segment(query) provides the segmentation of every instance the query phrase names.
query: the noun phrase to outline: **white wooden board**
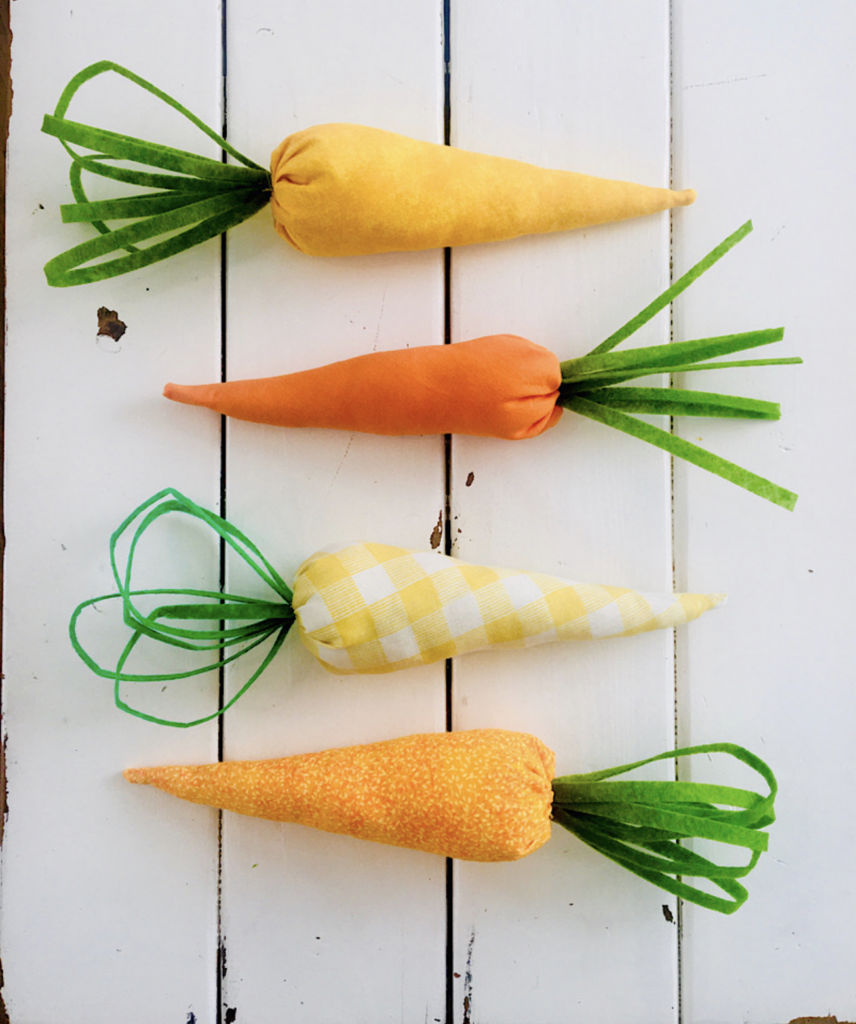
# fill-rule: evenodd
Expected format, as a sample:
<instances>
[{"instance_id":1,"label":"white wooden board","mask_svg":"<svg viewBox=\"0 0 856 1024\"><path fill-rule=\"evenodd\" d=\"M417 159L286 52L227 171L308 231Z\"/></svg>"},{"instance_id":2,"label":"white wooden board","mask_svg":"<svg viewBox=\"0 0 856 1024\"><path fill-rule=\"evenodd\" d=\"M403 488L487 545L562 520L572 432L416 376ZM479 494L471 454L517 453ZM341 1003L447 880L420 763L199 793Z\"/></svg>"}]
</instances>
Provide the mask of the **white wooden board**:
<instances>
[{"instance_id":1,"label":"white wooden board","mask_svg":"<svg viewBox=\"0 0 856 1024\"><path fill-rule=\"evenodd\" d=\"M567 1024L571 1021L779 1024L811 1013L856 1020L852 875L853 662L844 595L853 567L852 357L847 336L854 152L845 121L856 90L847 47L856 27L849 6L621 1L512 4L450 3L452 144L595 174L699 189L695 207L622 225L454 251L447 283L440 252L334 260L304 258L275 237L266 211L230 233L223 269L217 242L132 276L82 288L48 289L40 267L89 231L59 222L58 204L69 200L65 154L38 126L75 70L96 59L113 58L163 87L214 126L220 126L224 39L228 138L260 164L290 130L339 119L443 141L443 3L233 0L226 6L153 0L141 7L36 0L12 5L14 103L8 176L8 306L3 723L9 801L2 852L2 999L11 1024L261 1021ZM109 689L76 659L66 640L68 615L80 599L111 590L107 537L133 506L166 484L228 514L290 579L301 561L326 542L369 539L428 549L449 494L451 551L472 561L647 589L728 589L729 605L678 633L461 658L450 669L452 728L497 726L535 732L555 750L560 773L597 769L686 743L734 739L769 759L783 786L770 852L749 880L751 899L734 918L685 906L600 858L558 828L547 847L518 864L448 866L439 858L193 807L120 780L127 765L263 757L446 728L445 666L378 677L331 677L290 637L272 668L220 724L170 731L117 713ZM703 386L783 401L781 423L693 423L681 433L802 493L793 514L669 460L653 449L568 413L545 437L521 443L453 438L448 476L443 438L392 439L234 424L160 398L163 382L237 378L287 372L378 349L443 343L445 288L450 287L452 343L490 333L521 333L567 358L591 349L750 215L756 232L631 342L638 345L784 324L783 354L806 356L806 366L707 375ZM118 84L88 86L73 108L78 119L211 154L217 150L167 110ZM151 543L160 574L140 585L217 584L215 546L189 529L164 529ZM176 717L216 706L216 680L168 690ZM114 309L129 327L119 344L95 337L97 307ZM120 629L94 612L103 645L119 645ZM229 587L253 586L238 566L228 564ZM243 661L226 679L231 690L247 675Z\"/></svg>"},{"instance_id":2,"label":"white wooden board","mask_svg":"<svg viewBox=\"0 0 856 1024\"><path fill-rule=\"evenodd\" d=\"M856 774L853 633L848 621L849 591L856 555L852 534L856 465L849 449L856 425L848 388L856 363L849 337L854 207L850 185L856 157L852 134L844 128L856 91L847 42L856 27L856 11L849 5L716 4L716 9L681 3L675 25L675 166L705 197L675 235L676 266L751 215L755 232L674 306L676 339L782 324L787 332L775 355L803 355L805 366L738 371L709 385L782 402L782 421L740 429L736 424L706 423L686 434L802 495L792 515L682 467L676 467L676 563L688 578L717 576L732 597L722 612L726 644L700 631L679 638L681 741L690 742L727 735L767 758L778 774L781 789L771 854L751 877L751 898L735 920L685 909L683 1010L687 1021L727 1020L778 1021L813 1014L856 1020L853 779ZM819 192L830 198L827 206L809 198Z\"/></svg>"},{"instance_id":3,"label":"white wooden board","mask_svg":"<svg viewBox=\"0 0 856 1024\"><path fill-rule=\"evenodd\" d=\"M668 185L668 5L619 5L626 31L615 35L616 5L572 5L564 10L548 3L531 6L523 25L510 7L498 12L492 4L469 4L453 17L453 142L462 147L654 185ZM662 915L668 895L641 885L555 826L551 843L523 862L504 866L457 864L455 894L456 1011L468 997L472 1021L509 1022L521 1019L549 1021L673 1020L676 1006L675 929ZM671 590L668 461L661 455L567 412L556 427L534 441L514 443L463 438L453 439L455 552L470 560L533 569L578 580ZM663 632L630 639L473 656L455 664L455 727L499 726L533 732L556 751L559 774L605 767L669 749L672 735L672 635ZM668 214L641 221L453 253L454 339L504 332L521 334L568 358L586 353L668 284ZM650 344L668 340L662 320L638 340ZM488 40L482 31L487 18L495 25ZM646 65L662 72L644 75Z\"/></svg>"},{"instance_id":4,"label":"white wooden board","mask_svg":"<svg viewBox=\"0 0 856 1024\"><path fill-rule=\"evenodd\" d=\"M110 56L161 84L215 124L219 121L219 14L209 3L189 3L155 12L151 5L125 11L118 27L112 3L69 5L41 2L13 10L14 105L9 152L7 405L6 514L4 717L9 805L3 853L3 999L14 1024L105 1021L113 1017L131 1021L212 1019L215 1009L212 965L216 956L217 815L130 796L118 772L133 762L216 758L216 726L176 736L113 710L109 682L96 679L74 655L67 640L68 618L79 600L113 590L107 557L108 535L139 502L168 483L193 493L203 502L216 502L219 489L216 424L182 421L158 396L166 372L218 372L219 274L217 244L184 256L179 274L156 269L96 286L59 291L46 287L41 267L52 255L89 235L88 228L60 225L58 204L71 200L65 156L58 142L38 130L72 74L85 64ZM106 127L121 131L133 110L137 133L175 142L187 135L177 120L114 80L99 91L82 94L73 111L84 121L100 110ZM164 586L209 560L210 548L165 534L154 544ZM98 307L114 309L129 328L119 344L96 337ZM216 707L216 686L190 687L211 710ZM119 630L99 634L115 653ZM179 718L189 705L177 692L174 705ZM185 58L189 38L195 40L189 64ZM216 586L216 572L199 578Z\"/></svg>"}]
</instances>

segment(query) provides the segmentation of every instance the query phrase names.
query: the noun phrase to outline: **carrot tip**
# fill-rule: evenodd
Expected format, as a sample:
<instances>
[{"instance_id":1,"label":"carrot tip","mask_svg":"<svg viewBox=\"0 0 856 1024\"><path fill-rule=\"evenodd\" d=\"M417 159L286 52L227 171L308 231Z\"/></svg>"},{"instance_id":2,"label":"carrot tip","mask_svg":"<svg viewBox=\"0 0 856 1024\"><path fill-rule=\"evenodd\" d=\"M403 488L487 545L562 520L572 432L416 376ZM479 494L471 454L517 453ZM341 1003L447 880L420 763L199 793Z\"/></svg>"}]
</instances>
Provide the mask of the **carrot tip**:
<instances>
[{"instance_id":1,"label":"carrot tip","mask_svg":"<svg viewBox=\"0 0 856 1024\"><path fill-rule=\"evenodd\" d=\"M696 191L693 189L682 190L676 191L676 205L681 206L686 206L691 205L696 201L697 195Z\"/></svg>"},{"instance_id":2,"label":"carrot tip","mask_svg":"<svg viewBox=\"0 0 856 1024\"><path fill-rule=\"evenodd\" d=\"M205 385L181 385L167 382L163 390L163 396L173 401L191 405L207 405L211 390Z\"/></svg>"},{"instance_id":3,"label":"carrot tip","mask_svg":"<svg viewBox=\"0 0 856 1024\"><path fill-rule=\"evenodd\" d=\"M148 781L146 769L140 768L132 768L123 771L123 777L128 781L132 783L137 783L144 784Z\"/></svg>"}]
</instances>

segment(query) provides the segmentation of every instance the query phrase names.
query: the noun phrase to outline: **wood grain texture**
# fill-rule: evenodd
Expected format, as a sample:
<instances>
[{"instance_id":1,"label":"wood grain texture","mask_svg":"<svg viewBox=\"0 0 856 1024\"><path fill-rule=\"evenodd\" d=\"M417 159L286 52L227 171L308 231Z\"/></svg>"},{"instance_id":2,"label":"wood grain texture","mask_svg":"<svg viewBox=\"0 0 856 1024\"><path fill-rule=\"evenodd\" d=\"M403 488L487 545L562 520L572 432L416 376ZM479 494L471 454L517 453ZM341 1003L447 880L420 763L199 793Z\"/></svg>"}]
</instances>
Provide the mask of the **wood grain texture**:
<instances>
[{"instance_id":1,"label":"wood grain texture","mask_svg":"<svg viewBox=\"0 0 856 1024\"><path fill-rule=\"evenodd\" d=\"M247 1019L263 1019L274 1005L291 1020L341 1022L442 1018L445 1004L445 862L439 857L382 847L295 826L278 826L227 815L224 821L223 922L229 969L224 979L224 1005ZM368 8L343 2L319 5L243 0L229 4L229 137L261 162L291 131L326 122L353 121L442 142L441 3L421 5L418 10L382 0ZM428 550L445 502L443 440L437 437L387 438L333 431L280 429L230 421L226 468L228 514L250 530L291 580L301 561L329 543L370 540ZM228 258L228 376L237 379L307 368L371 351L443 343L443 254L436 252L357 258L316 259L292 250L274 231L266 213L231 235ZM226 758L264 757L352 744L445 728L444 666L357 679L330 676L300 644L295 631L267 678L229 715L225 731Z\"/></svg>"},{"instance_id":2,"label":"wood grain texture","mask_svg":"<svg viewBox=\"0 0 856 1024\"><path fill-rule=\"evenodd\" d=\"M713 1023L856 1018L853 961L853 656L845 593L853 571L852 350L846 330L851 264L853 142L845 122L856 88L848 48L856 27L850 7L825 0L812 6L532 0L526 7L451 0L452 144L540 164L700 191L695 207L624 224L452 252L451 342L502 331L524 335L568 359L592 348L749 216L756 232L629 343L640 345L784 324L783 355L803 354L806 366L706 375L705 386L783 402L780 423L693 422L676 430L802 494L793 515L679 462L643 444L568 413L550 433L526 443L454 438L447 482L444 440L281 430L230 421L159 397L164 382L235 378L287 372L378 349L444 343L444 257L438 252L341 259L305 258L277 238L266 210L230 233L222 276L217 242L131 276L84 288L48 289L41 265L89 233L84 225L60 225L57 207L69 198L62 148L37 130L71 74L92 60L112 58L155 81L216 127L221 121L221 11L198 0L119 7L102 0L13 4L14 109L9 147L6 534L3 717L10 805L3 842L2 997L12 1024L290 1020L315 1024L426 1021L430 1024ZM332 677L291 636L266 675L219 726L169 731L116 713L109 688L77 661L66 640L68 615L79 600L111 589L106 540L130 508L168 483L225 514L251 536L288 580L302 560L327 542L371 540L423 549L439 545L468 560L644 589L729 590L729 604L677 633L468 656L452 665L452 727L530 730L555 750L560 773L617 765L682 742L739 741L768 759L781 780L780 817L736 919L684 906L606 861L557 828L546 847L516 864L454 864L448 974L446 864L440 857L214 812L120 781L126 765L266 757L446 728L446 676L442 665L378 677ZM289 131L325 121L356 121L443 141L443 3L229 0L226 21L228 138L260 164ZM81 119L215 155L217 150L164 108L114 85L82 92L73 111ZM211 541L184 527L152 536L150 560L164 569L147 583L217 582L217 553ZM166 692L176 716L214 708L217 682L199 681ZM128 324L120 341L96 336L100 306ZM115 649L122 631L109 616L93 615L92 636ZM257 584L230 562L229 585L252 593ZM243 662L225 680L231 693L253 667Z\"/></svg>"},{"instance_id":3,"label":"wood grain texture","mask_svg":"<svg viewBox=\"0 0 856 1024\"><path fill-rule=\"evenodd\" d=\"M856 563L852 532L856 477L850 445L856 426L849 390L856 363L847 327L854 265L851 241L855 210L850 183L855 154L852 133L841 130L856 91L847 42L855 28L853 8L824 2L809 10L763 3L747 8L727 2L709 10L682 2L675 25L675 165L678 176L691 175L705 201L675 232L676 267L751 215L755 232L675 306L676 339L769 325L787 327L779 355L803 355L805 366L710 374L710 388L782 401L782 421L765 425L701 422L681 432L800 493L794 513L785 513L691 468L676 467L676 541L680 580L715 578L733 595L723 614L726 645L699 631L679 637L681 740L691 742L728 735L765 756L780 778L779 820L771 831L771 853L751 876L751 897L734 922L688 908L684 911L684 1008L686 1021L739 1020L770 1022L808 1013L855 1017L854 961L856 908L852 883L854 746L853 632L848 622L849 588ZM812 201L820 192L831 199L826 207Z\"/></svg>"},{"instance_id":4,"label":"wood grain texture","mask_svg":"<svg viewBox=\"0 0 856 1024\"><path fill-rule=\"evenodd\" d=\"M213 1017L216 946L217 814L186 812L147 799L131 800L119 771L144 760L216 757L216 728L187 733L156 728L115 711L108 682L97 680L74 655L67 640L68 618L79 600L112 590L107 559L108 535L137 503L167 484L182 487L204 502L216 502L219 486L216 425L180 422L158 397L164 376L180 367L217 371L219 324L219 276L217 243L188 253L175 269L163 266L97 286L57 291L47 288L41 266L57 252L88 236L88 227L60 225L58 204L69 200L68 161L56 141L38 132L43 114L52 110L68 78L88 62L111 56L161 84L215 124L219 121L219 17L208 3L148 6L125 10L117 32L114 5L94 1L70 7L45 2L14 7L14 105L9 149L7 431L12 440L6 452L5 728L10 806L3 852L3 995L13 1024L106 1020L118 1015L128 1022ZM187 133L164 109L111 81L82 93L72 110L84 121L97 114L103 126L175 142ZM217 582L216 549L163 535L154 545L166 580L194 571L194 561L207 561ZM216 707L217 680L170 693L178 716L196 706ZM116 310L129 329L119 343L96 335L100 306ZM115 619L98 633L105 651L117 651L121 633ZM186 39L197 40L190 68L184 59ZM108 610L90 621L108 623Z\"/></svg>"},{"instance_id":5,"label":"wood grain texture","mask_svg":"<svg viewBox=\"0 0 856 1024\"><path fill-rule=\"evenodd\" d=\"M475 3L453 8L453 144L553 166L658 185L668 183L668 8L666 4L542 4L529 7L525 21L494 5ZM561 1022L573 1015L591 1022L674 1020L676 1003L676 932L661 912L668 895L645 886L555 827L552 841L525 862L487 871L480 865L456 864L455 899L456 1020ZM471 560L547 572L579 580L648 588L671 588L668 461L652 449L567 413L556 427L535 440L511 443L453 438L453 552ZM556 751L558 772L586 771L668 749L672 740L672 634L472 656L455 664L454 727L502 726L532 731ZM500 331L521 334L567 358L586 353L652 299L668 282L668 215L578 232L453 252L453 341ZM632 344L667 341L668 321L660 316ZM716 630L716 616L692 626Z\"/></svg>"}]
</instances>

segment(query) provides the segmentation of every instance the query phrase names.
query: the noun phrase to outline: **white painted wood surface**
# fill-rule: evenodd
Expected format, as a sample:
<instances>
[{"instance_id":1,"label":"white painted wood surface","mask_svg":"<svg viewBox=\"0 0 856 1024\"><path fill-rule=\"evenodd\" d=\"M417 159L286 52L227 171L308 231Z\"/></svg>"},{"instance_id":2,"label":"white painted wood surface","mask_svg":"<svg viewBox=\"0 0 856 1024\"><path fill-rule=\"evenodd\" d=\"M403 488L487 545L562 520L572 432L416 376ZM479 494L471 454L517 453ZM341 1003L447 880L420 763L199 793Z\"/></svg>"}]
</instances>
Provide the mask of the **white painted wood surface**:
<instances>
[{"instance_id":1,"label":"white painted wood surface","mask_svg":"<svg viewBox=\"0 0 856 1024\"><path fill-rule=\"evenodd\" d=\"M105 285L49 290L40 267L88 231L59 223L57 206L68 198L65 156L37 127L70 76L88 62L110 56L156 82L214 125L220 124L221 14L214 4L149 2L141 9L85 0L70 8L45 0L12 6L14 102L9 171L4 734L9 792L2 865L3 999L12 1024L259 1021L538 1024L666 1021L777 1024L808 1013L856 1020L852 876L853 668L844 594L853 570L852 353L846 333L854 152L845 122L855 85L847 49L856 17L846 5L635 3L532 2L526 7L451 0L452 144L609 176L697 187L699 203L672 216L452 253L452 341L500 331L524 334L569 358L593 347L682 271L750 215L756 231L674 306L674 339L785 324L784 354L803 354L806 367L730 372L721 389L783 401L780 424L694 423L686 434L802 493L793 515L683 465L672 467L656 450L568 414L547 436L519 444L455 438L451 441L451 543L464 558L646 588L726 589L730 604L681 632L585 645L468 656L452 667L453 728L500 726L534 731L556 750L560 772L592 769L657 752L681 742L735 739L770 759L784 787L770 852L750 878L751 900L734 918L683 907L680 932L662 912L676 901L600 859L558 828L547 847L516 865L453 865L451 975L446 974L447 865L439 858L226 815L124 785L118 771L131 764L216 760L219 727L166 730L123 716L66 644L67 617L78 599L110 590L107 536L137 502L169 483L212 508L221 500L221 442L218 418L159 398L165 380L216 380L220 372L220 256L217 243ZM350 120L443 140L443 4L229 1L226 18L229 139L260 163L288 131L326 120ZM290 578L300 561L328 540L372 539L426 548L445 503L444 441L434 438L390 439L228 424L223 462L226 511ZM284 372L375 349L444 342L442 253L315 261L288 250L263 214L230 233L226 269L226 367L231 378ZM260 757L445 728L444 667L387 676L337 679L321 671L293 637L257 686L225 717L224 757ZM210 153L211 149L167 110L117 88L80 94L79 118ZM217 580L211 545L165 530L152 557L184 579L206 561L200 585ZM116 348L94 339L98 306L116 309L130 329ZM216 701L216 684L201 683L170 694L177 715ZM632 343L667 341L670 316L661 313ZM818 207L819 191L841 202L835 212Z\"/></svg>"}]
</instances>

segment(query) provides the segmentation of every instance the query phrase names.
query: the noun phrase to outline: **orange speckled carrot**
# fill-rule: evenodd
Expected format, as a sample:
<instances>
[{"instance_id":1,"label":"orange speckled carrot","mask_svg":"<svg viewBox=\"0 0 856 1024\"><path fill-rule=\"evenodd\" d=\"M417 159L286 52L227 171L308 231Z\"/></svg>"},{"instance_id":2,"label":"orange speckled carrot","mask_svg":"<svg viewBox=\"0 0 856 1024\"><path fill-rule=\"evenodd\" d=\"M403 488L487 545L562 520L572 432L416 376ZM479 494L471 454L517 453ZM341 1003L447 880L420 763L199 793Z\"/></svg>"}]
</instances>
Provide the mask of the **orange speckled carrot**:
<instances>
[{"instance_id":1,"label":"orange speckled carrot","mask_svg":"<svg viewBox=\"0 0 856 1024\"><path fill-rule=\"evenodd\" d=\"M533 736L500 730L487 730L455 733L421 734L377 743L269 760L222 763L198 766L131 769L123 773L129 781L154 785L184 799L257 817L312 826L317 829L468 860L499 861L519 859L541 846L550 837L550 811L555 760L552 752Z\"/></svg>"},{"instance_id":2,"label":"orange speckled carrot","mask_svg":"<svg viewBox=\"0 0 856 1024\"><path fill-rule=\"evenodd\" d=\"M725 743L686 748L603 771L554 778L555 755L535 736L498 729L456 732L420 734L380 742L270 760L129 769L123 773L129 782L152 785L183 799L250 815L466 860L489 862L517 860L537 850L550 838L552 819L622 866L666 890L712 909L731 914L746 900L747 891L736 879L749 873L767 846L767 834L758 830L772 822L777 780L767 765L744 748ZM758 772L769 786L768 796L727 786L671 781L611 781L613 777L654 762L687 755L727 753ZM722 867L674 842L695 836L752 850L749 865ZM724 892L727 898L699 889L674 876L701 876Z\"/></svg>"}]
</instances>

